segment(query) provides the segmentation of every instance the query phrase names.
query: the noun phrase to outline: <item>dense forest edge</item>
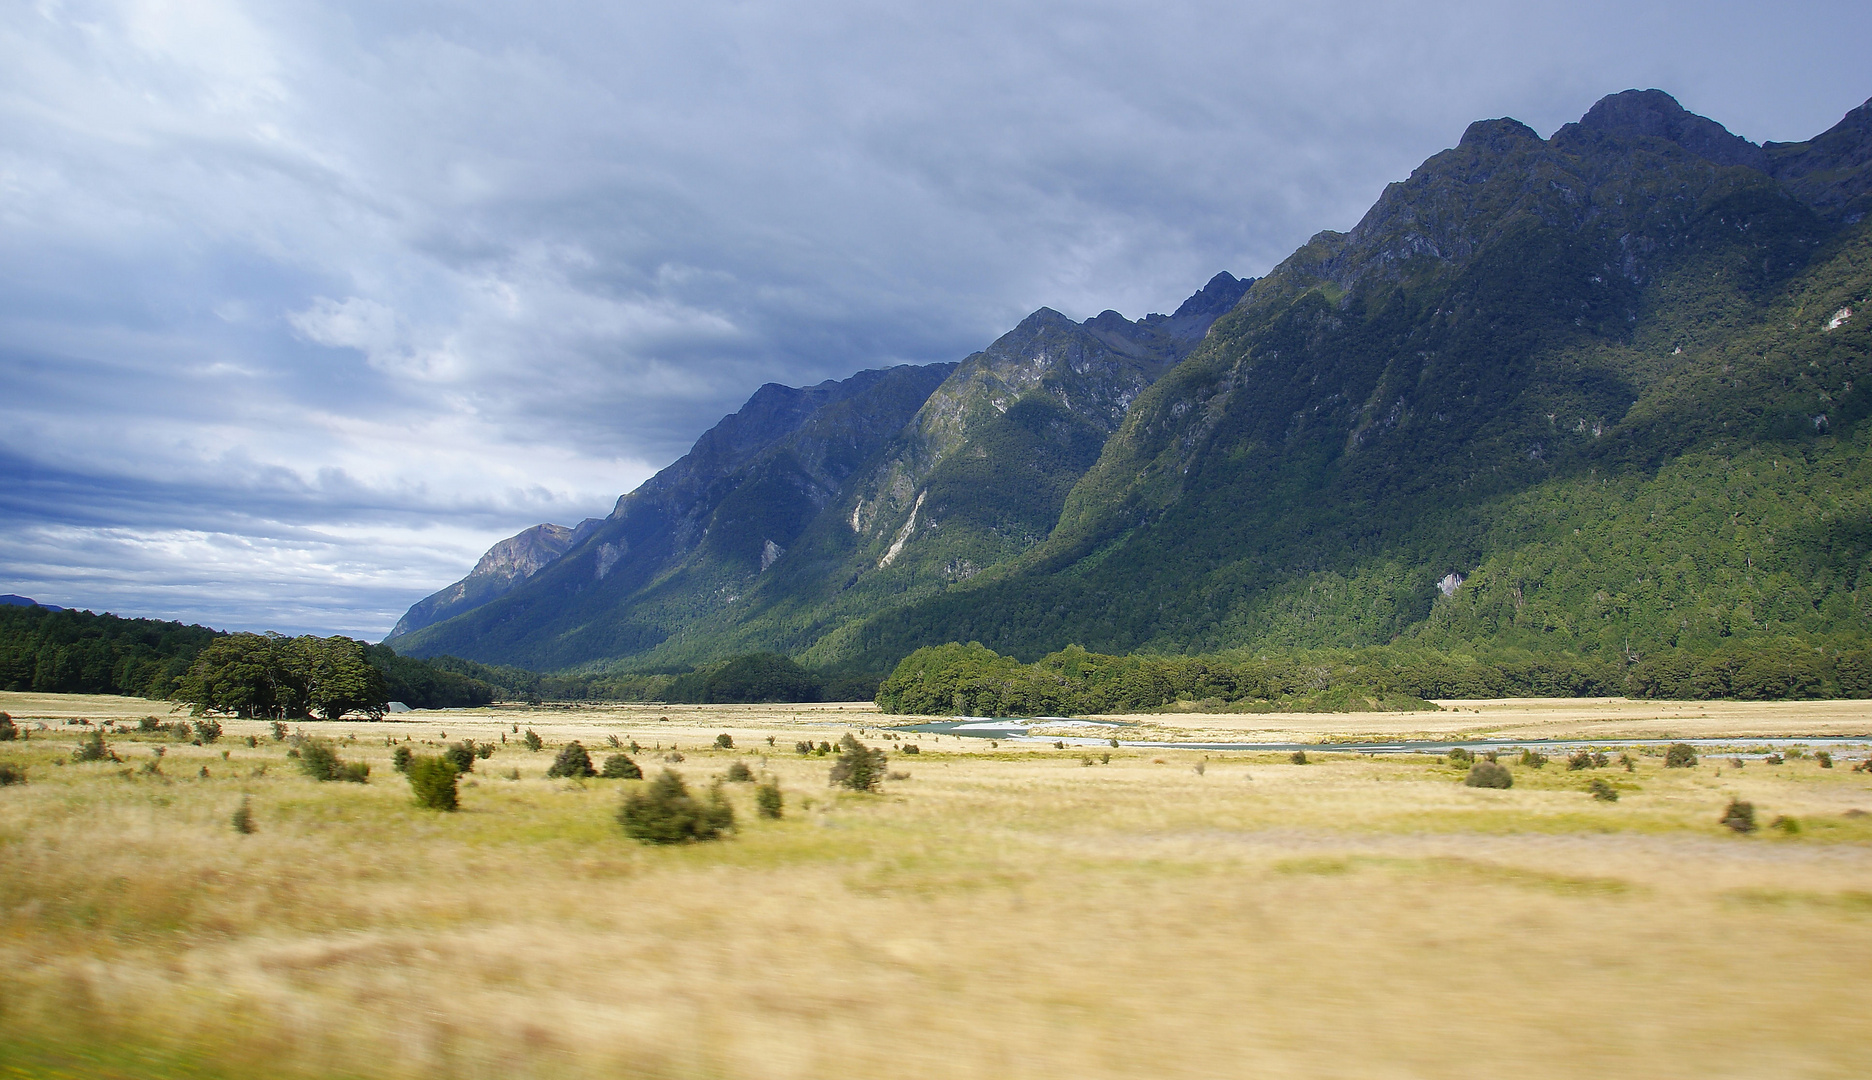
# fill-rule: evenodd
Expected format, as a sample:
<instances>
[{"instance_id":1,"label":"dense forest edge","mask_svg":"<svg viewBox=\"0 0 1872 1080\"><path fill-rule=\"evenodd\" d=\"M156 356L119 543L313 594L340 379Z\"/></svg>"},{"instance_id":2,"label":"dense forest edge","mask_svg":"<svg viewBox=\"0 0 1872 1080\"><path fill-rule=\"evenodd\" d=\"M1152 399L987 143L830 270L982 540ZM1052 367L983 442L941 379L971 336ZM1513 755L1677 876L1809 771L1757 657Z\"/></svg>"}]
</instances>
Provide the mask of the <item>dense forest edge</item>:
<instances>
[{"instance_id":1,"label":"dense forest edge","mask_svg":"<svg viewBox=\"0 0 1872 1080\"><path fill-rule=\"evenodd\" d=\"M381 697L419 709L474 707L500 701L651 701L700 704L871 700L882 675L816 672L776 654L754 654L676 671L616 674L540 673L509 666L486 665L449 656L422 659L398 655L392 647L344 638L297 638L233 634L198 625L37 606L0 606L0 689L16 692L110 694L177 702L202 697L200 660L216 645L257 638L296 646L302 652L330 643L350 643L381 679ZM316 713L317 703L293 701L289 707ZM373 679L370 697L379 694ZM237 662L251 657L230 655Z\"/></svg>"}]
</instances>

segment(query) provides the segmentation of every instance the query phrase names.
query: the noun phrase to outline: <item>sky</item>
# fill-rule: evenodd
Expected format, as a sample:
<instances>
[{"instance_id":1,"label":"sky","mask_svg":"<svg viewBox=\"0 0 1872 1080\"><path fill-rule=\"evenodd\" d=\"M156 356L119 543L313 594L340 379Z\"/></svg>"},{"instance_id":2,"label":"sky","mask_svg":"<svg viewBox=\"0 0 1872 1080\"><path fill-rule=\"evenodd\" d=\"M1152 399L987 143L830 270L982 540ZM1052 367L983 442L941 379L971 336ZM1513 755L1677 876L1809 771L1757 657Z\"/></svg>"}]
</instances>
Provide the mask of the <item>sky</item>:
<instances>
[{"instance_id":1,"label":"sky","mask_svg":"<svg viewBox=\"0 0 1872 1080\"><path fill-rule=\"evenodd\" d=\"M589 3L419 0L19 0L0 7L0 590L66 606L243 629L381 638L410 604L465 574L487 546L532 524L598 517L765 382L805 385L872 367L962 359L1044 305L1073 316L1169 312L1219 270L1259 276L1320 229L1349 229L1381 192L1480 118L1515 116L1546 136L1609 92L1657 86L1751 140L1801 141L1872 96L1872 4L1854 3L1478 3L1028 2Z\"/></svg>"}]
</instances>

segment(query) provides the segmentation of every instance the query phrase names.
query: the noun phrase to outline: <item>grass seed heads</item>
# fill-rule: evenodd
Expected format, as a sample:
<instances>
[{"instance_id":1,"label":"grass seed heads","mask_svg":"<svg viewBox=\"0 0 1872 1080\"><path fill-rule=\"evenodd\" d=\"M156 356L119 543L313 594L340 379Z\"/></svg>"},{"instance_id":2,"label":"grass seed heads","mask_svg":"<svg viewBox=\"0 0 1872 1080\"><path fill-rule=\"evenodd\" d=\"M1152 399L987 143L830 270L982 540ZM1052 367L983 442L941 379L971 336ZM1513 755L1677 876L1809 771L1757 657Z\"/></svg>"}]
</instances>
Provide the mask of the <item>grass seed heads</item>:
<instances>
[{"instance_id":1,"label":"grass seed heads","mask_svg":"<svg viewBox=\"0 0 1872 1080\"><path fill-rule=\"evenodd\" d=\"M546 774L548 778L583 778L598 775L592 764L589 754L579 741L575 740L562 747Z\"/></svg>"},{"instance_id":2,"label":"grass seed heads","mask_svg":"<svg viewBox=\"0 0 1872 1080\"><path fill-rule=\"evenodd\" d=\"M1513 778L1507 767L1493 761L1483 761L1474 763L1464 779L1464 784L1469 787L1499 789L1508 789L1513 787Z\"/></svg>"},{"instance_id":3,"label":"grass seed heads","mask_svg":"<svg viewBox=\"0 0 1872 1080\"><path fill-rule=\"evenodd\" d=\"M410 760L407 773L415 803L418 807L452 813L458 808L457 782L459 774L451 760L442 755L413 755Z\"/></svg>"},{"instance_id":4,"label":"grass seed heads","mask_svg":"<svg viewBox=\"0 0 1872 1080\"><path fill-rule=\"evenodd\" d=\"M646 785L626 795L618 810L618 820L627 836L651 844L672 844L719 839L734 827L733 811L719 789L712 789L707 800L699 800L691 795L680 776L667 769Z\"/></svg>"}]
</instances>

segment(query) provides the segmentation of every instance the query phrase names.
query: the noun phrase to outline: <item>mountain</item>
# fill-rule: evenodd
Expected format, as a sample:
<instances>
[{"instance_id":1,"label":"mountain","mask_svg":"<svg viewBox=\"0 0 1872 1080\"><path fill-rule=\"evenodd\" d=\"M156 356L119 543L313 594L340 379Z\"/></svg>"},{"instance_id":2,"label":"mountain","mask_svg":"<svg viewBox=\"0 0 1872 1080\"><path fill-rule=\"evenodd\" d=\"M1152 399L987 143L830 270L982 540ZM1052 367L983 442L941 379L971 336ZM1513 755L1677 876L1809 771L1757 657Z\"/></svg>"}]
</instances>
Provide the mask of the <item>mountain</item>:
<instances>
[{"instance_id":1,"label":"mountain","mask_svg":"<svg viewBox=\"0 0 1872 1080\"><path fill-rule=\"evenodd\" d=\"M664 665L710 659L731 648L789 648L885 603L928 594L1044 541L1072 484L1090 467L1131 401L1199 342L1214 319L1237 301L1249 284L1222 272L1174 312L1131 321L1110 310L1081 324L1043 308L985 350L957 363L868 373L802 391L769 384L697 442L690 454L620 500L609 520L579 538L558 569L466 617L427 629L410 613L411 632L389 639L400 650L554 668L633 655Z\"/></svg>"},{"instance_id":2,"label":"mountain","mask_svg":"<svg viewBox=\"0 0 1872 1080\"><path fill-rule=\"evenodd\" d=\"M882 404L859 393L811 409L799 427L725 434L623 499L610 519L505 595L406 637L410 649L534 667L675 665L775 649L822 669L883 671L919 646L970 640L1026 661L1075 644L1106 653L1176 653L1406 644L1441 650L1515 649L1613 664L1748 639L1864 639L1872 630L1872 318L1872 101L1808 142L1755 145L1653 89L1612 95L1546 139L1512 119L1482 120L1384 194L1350 233L1321 232L1259 281L1219 276L1174 314L1129 321L1110 311L1080 324L1044 308L989 347ZM820 440L859 427L836 471L810 467Z\"/></svg>"},{"instance_id":3,"label":"mountain","mask_svg":"<svg viewBox=\"0 0 1872 1080\"><path fill-rule=\"evenodd\" d=\"M485 553L467 577L419 601L399 620L386 641L391 642L423 628L480 606L509 592L562 555L582 536L598 524L600 519L587 519L577 527L569 528L552 524L536 525L496 544Z\"/></svg>"},{"instance_id":4,"label":"mountain","mask_svg":"<svg viewBox=\"0 0 1872 1080\"><path fill-rule=\"evenodd\" d=\"M1515 120L1483 121L1386 193L1350 234L1322 233L1259 282L1190 358L1144 393L1067 502L1049 541L1000 574L872 618L850 636L860 654L882 664L923 644L969 639L1027 659L1075 643L1106 652L1364 645L1405 640L1461 649L1483 644L1632 656L1753 634L1865 634L1872 609L1872 470L1867 470L1867 319L1854 317L1872 292L1868 105L1810 143L1756 147L1653 90L1613 95L1545 141Z\"/></svg>"},{"instance_id":5,"label":"mountain","mask_svg":"<svg viewBox=\"0 0 1872 1080\"><path fill-rule=\"evenodd\" d=\"M65 609L52 605L45 605L26 597L15 594L0 594L0 606L10 606L41 607L49 611L60 611Z\"/></svg>"}]
</instances>

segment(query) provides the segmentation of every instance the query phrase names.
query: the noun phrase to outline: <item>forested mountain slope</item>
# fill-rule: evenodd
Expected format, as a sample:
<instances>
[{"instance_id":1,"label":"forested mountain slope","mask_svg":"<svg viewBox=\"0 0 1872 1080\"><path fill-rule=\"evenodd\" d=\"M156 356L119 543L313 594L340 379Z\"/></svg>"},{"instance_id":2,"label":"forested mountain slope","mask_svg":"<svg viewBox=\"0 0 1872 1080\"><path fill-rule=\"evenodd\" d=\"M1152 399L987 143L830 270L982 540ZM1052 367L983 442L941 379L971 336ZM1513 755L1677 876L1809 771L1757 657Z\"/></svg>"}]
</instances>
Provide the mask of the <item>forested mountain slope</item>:
<instances>
[{"instance_id":1,"label":"forested mountain slope","mask_svg":"<svg viewBox=\"0 0 1872 1080\"><path fill-rule=\"evenodd\" d=\"M970 639L1027 659L1075 642L1103 652L1371 644L1408 637L1455 647L1478 641L1629 655L1753 634L1865 634L1872 603L1867 397L1872 251L1867 229L1871 104L1810 143L1757 148L1651 90L1614 95L1546 141L1513 120L1484 121L1385 194L1351 234L1322 233L1254 287L1191 357L1144 393L1069 499L1049 541L1013 564L913 606L874 615L843 647L861 662L886 663L920 645Z\"/></svg>"}]
</instances>

